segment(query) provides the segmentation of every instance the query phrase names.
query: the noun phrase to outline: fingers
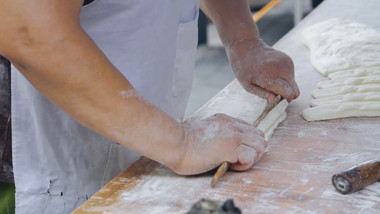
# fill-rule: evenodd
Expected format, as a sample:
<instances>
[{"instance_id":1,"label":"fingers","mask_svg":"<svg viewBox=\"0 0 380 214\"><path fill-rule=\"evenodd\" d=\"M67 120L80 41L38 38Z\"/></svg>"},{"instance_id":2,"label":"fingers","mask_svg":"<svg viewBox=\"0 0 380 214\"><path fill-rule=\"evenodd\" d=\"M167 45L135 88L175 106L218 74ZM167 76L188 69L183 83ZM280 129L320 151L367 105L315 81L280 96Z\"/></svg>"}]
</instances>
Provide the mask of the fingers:
<instances>
[{"instance_id":1,"label":"fingers","mask_svg":"<svg viewBox=\"0 0 380 214\"><path fill-rule=\"evenodd\" d=\"M296 99L299 95L299 90L297 85L293 79L289 80L289 81L281 77L279 77L273 80L269 80L265 83L264 88L269 90L274 93L271 94L276 94L280 95L289 102L294 99ZM274 101L274 97L272 101L268 99L267 99L269 104L270 103ZM257 86L255 87L259 87L261 86Z\"/></svg>"},{"instance_id":2,"label":"fingers","mask_svg":"<svg viewBox=\"0 0 380 214\"><path fill-rule=\"evenodd\" d=\"M190 173L197 173L206 171L212 169L222 162L225 161L232 163L232 169L237 170L245 170L251 167L263 154L267 145L263 132L255 128L250 124L244 121L221 114L216 114L216 115L196 123L188 122L192 129L187 129L187 131L191 131L190 137L184 138L189 144L187 147L186 157L180 166L187 169L185 173L190 171L186 168L191 168Z\"/></svg>"},{"instance_id":3,"label":"fingers","mask_svg":"<svg viewBox=\"0 0 380 214\"><path fill-rule=\"evenodd\" d=\"M290 102L292 100L298 97L299 95L299 90L297 85L291 81L290 82L282 78L277 78L273 81L270 81L267 87L268 87L272 88L273 92L280 95L284 98Z\"/></svg>"},{"instance_id":4,"label":"fingers","mask_svg":"<svg viewBox=\"0 0 380 214\"><path fill-rule=\"evenodd\" d=\"M231 164L230 168L234 170L241 171L251 168L258 156L258 152L254 149L245 145L241 145L238 149L237 151L238 153L238 161L235 163Z\"/></svg>"},{"instance_id":5,"label":"fingers","mask_svg":"<svg viewBox=\"0 0 380 214\"><path fill-rule=\"evenodd\" d=\"M264 134L260 130L256 129L252 127L240 127L242 131L240 135L239 143L240 143L236 150L237 159L235 157L236 162L231 165L231 169L241 171L251 168L253 164L257 162L262 156L264 154L265 150L268 145L267 141L264 138Z\"/></svg>"},{"instance_id":6,"label":"fingers","mask_svg":"<svg viewBox=\"0 0 380 214\"><path fill-rule=\"evenodd\" d=\"M260 135L254 134L245 133L241 134L240 139L240 144L243 145L247 146L254 149L255 150L259 153L260 153L264 152L268 145L268 142L265 140L264 135L261 131L261 133Z\"/></svg>"},{"instance_id":7,"label":"fingers","mask_svg":"<svg viewBox=\"0 0 380 214\"><path fill-rule=\"evenodd\" d=\"M254 85L248 84L249 85L244 85L245 90L256 95L260 97L268 100L268 102L276 97L276 95L269 91L263 88L258 85Z\"/></svg>"},{"instance_id":8,"label":"fingers","mask_svg":"<svg viewBox=\"0 0 380 214\"><path fill-rule=\"evenodd\" d=\"M299 95L299 90L297 84L293 81L292 85L285 80L281 78L277 78L276 80L269 81L269 79L265 85L265 88L262 87L257 85L253 85L245 86L246 91L247 91L267 100L269 104L273 103L275 99L277 94L282 96L284 98L290 102L292 100L298 97Z\"/></svg>"},{"instance_id":9,"label":"fingers","mask_svg":"<svg viewBox=\"0 0 380 214\"><path fill-rule=\"evenodd\" d=\"M251 125L247 125L242 123L243 124L235 124L233 128L233 131L237 134L236 138L237 137L239 141L239 145L244 145L252 148L259 152L259 153L264 151L268 145L267 141L265 139L265 134L260 130L256 128Z\"/></svg>"},{"instance_id":10,"label":"fingers","mask_svg":"<svg viewBox=\"0 0 380 214\"><path fill-rule=\"evenodd\" d=\"M261 159L264 153L265 152L259 152L256 150L251 148L244 145L242 145L238 150L239 157L237 162L232 164L231 164L230 168L233 170L240 171L244 171L250 169L255 163Z\"/></svg>"},{"instance_id":11,"label":"fingers","mask_svg":"<svg viewBox=\"0 0 380 214\"><path fill-rule=\"evenodd\" d=\"M260 136L263 140L265 136L264 134L261 130L254 127L250 124L246 123L248 124L235 124L234 129L234 131L238 132L242 134L242 135L239 137L243 139L244 138L244 134L252 135L254 135L249 137L254 137L254 138L258 137L256 135Z\"/></svg>"},{"instance_id":12,"label":"fingers","mask_svg":"<svg viewBox=\"0 0 380 214\"><path fill-rule=\"evenodd\" d=\"M284 98L290 102L292 100L297 98L300 93L297 85L294 78L294 65L290 57L283 52L271 49L266 49L266 53L267 52L271 54L265 55L264 53L260 56L266 56L262 61L258 61L256 66L246 68L246 72L241 72L239 79L245 89L249 92L268 100L268 103L272 103L276 95L280 95Z\"/></svg>"},{"instance_id":13,"label":"fingers","mask_svg":"<svg viewBox=\"0 0 380 214\"><path fill-rule=\"evenodd\" d=\"M238 124L250 126L251 125L247 122L243 120L236 118L231 117L227 115L219 113L216 114L211 117L214 117L218 119L219 120L221 120L221 123L230 123L234 125Z\"/></svg>"},{"instance_id":14,"label":"fingers","mask_svg":"<svg viewBox=\"0 0 380 214\"><path fill-rule=\"evenodd\" d=\"M267 96L267 100L268 104L272 104L275 100L276 99L276 95L273 93L269 93L268 98Z\"/></svg>"}]
</instances>

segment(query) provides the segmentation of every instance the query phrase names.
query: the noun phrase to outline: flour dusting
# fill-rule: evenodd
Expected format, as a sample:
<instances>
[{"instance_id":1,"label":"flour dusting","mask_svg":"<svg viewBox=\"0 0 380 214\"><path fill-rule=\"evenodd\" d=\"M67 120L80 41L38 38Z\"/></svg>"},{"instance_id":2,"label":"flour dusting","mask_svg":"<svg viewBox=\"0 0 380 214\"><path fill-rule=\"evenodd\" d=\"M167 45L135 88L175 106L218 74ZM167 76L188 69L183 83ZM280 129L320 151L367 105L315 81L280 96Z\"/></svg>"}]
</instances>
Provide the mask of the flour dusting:
<instances>
[{"instance_id":1,"label":"flour dusting","mask_svg":"<svg viewBox=\"0 0 380 214\"><path fill-rule=\"evenodd\" d=\"M301 131L298 132L297 137L300 138L304 137L305 136L305 132L301 130Z\"/></svg>"}]
</instances>

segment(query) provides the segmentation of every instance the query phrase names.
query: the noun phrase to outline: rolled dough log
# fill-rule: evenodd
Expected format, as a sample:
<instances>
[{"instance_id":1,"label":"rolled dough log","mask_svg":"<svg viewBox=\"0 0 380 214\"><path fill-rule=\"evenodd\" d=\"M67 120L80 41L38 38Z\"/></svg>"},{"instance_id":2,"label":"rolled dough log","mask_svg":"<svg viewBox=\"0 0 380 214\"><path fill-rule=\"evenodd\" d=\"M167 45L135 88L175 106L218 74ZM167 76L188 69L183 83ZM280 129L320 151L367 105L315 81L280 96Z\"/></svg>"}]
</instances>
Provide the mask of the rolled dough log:
<instances>
[{"instance_id":1,"label":"rolled dough log","mask_svg":"<svg viewBox=\"0 0 380 214\"><path fill-rule=\"evenodd\" d=\"M324 105L305 109L302 113L303 118L308 121L323 120L335 119L339 118L352 117L365 117L380 116L380 102L349 102L345 103L337 104Z\"/></svg>"},{"instance_id":2,"label":"rolled dough log","mask_svg":"<svg viewBox=\"0 0 380 214\"><path fill-rule=\"evenodd\" d=\"M264 132L265 136L265 138L268 142L269 141L273 134L275 130L282 121L284 121L287 115L286 112L283 112L280 116L280 117L276 119L270 127Z\"/></svg>"},{"instance_id":3,"label":"rolled dough log","mask_svg":"<svg viewBox=\"0 0 380 214\"><path fill-rule=\"evenodd\" d=\"M285 100L281 100L278 105L270 111L264 119L260 123L257 128L264 132L266 141L267 140L269 140L275 129L286 117L286 113L285 111L289 103Z\"/></svg>"},{"instance_id":4,"label":"rolled dough log","mask_svg":"<svg viewBox=\"0 0 380 214\"><path fill-rule=\"evenodd\" d=\"M341 86L331 87L329 88L317 89L312 92L312 96L315 98L320 98L346 94L351 93L355 93L374 92L380 92L380 84L371 84L367 85L353 85Z\"/></svg>"},{"instance_id":5,"label":"rolled dough log","mask_svg":"<svg viewBox=\"0 0 380 214\"><path fill-rule=\"evenodd\" d=\"M339 78L358 77L369 76L376 75L380 75L380 67L376 67L366 68L363 67L355 69L339 71L332 73L328 75L328 78L333 79Z\"/></svg>"},{"instance_id":6,"label":"rolled dough log","mask_svg":"<svg viewBox=\"0 0 380 214\"><path fill-rule=\"evenodd\" d=\"M336 71L352 69L359 67L367 67L380 66L380 33L372 28L363 24L354 22L347 19L335 18L314 25L305 29L302 33L302 39L305 45L310 49L311 55L311 63L321 74L325 76Z\"/></svg>"},{"instance_id":7,"label":"rolled dough log","mask_svg":"<svg viewBox=\"0 0 380 214\"><path fill-rule=\"evenodd\" d=\"M349 85L359 85L376 84L380 84L380 75L371 75L373 76L357 77L351 77L345 78L347 77L332 79L334 80L329 80L320 82L317 84L317 88L327 88L340 86Z\"/></svg>"},{"instance_id":8,"label":"rolled dough log","mask_svg":"<svg viewBox=\"0 0 380 214\"><path fill-rule=\"evenodd\" d=\"M380 92L367 92L365 93L351 93L343 95L339 95L335 96L327 97L316 99L311 100L311 104L310 104L312 107L326 105L335 104L339 104L349 102L367 102L371 101L380 102Z\"/></svg>"}]
</instances>

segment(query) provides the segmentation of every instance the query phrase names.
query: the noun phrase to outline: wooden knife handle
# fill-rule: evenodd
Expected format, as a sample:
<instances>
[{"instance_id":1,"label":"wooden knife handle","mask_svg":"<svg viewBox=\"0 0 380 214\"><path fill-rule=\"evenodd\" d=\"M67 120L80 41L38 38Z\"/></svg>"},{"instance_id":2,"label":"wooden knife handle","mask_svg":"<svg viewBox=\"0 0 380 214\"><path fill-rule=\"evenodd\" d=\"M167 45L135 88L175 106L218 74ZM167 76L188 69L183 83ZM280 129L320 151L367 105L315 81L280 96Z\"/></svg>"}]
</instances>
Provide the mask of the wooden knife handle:
<instances>
[{"instance_id":1,"label":"wooden knife handle","mask_svg":"<svg viewBox=\"0 0 380 214\"><path fill-rule=\"evenodd\" d=\"M340 193L345 194L351 193L361 189L377 181L380 181L380 161L369 161L349 169L343 172L336 174L332 177L332 182L334 186Z\"/></svg>"}]
</instances>

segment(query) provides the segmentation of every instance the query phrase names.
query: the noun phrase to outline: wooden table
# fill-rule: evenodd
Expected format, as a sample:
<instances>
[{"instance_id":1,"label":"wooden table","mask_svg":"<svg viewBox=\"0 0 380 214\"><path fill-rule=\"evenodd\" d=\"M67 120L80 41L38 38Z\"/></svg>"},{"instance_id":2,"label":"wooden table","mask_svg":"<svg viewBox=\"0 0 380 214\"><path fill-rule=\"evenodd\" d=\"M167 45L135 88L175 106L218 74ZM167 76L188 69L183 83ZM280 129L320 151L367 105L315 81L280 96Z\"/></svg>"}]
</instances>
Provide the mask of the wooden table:
<instances>
[{"instance_id":1,"label":"wooden table","mask_svg":"<svg viewBox=\"0 0 380 214\"><path fill-rule=\"evenodd\" d=\"M250 170L243 172L228 172L221 180L214 189L210 188L212 173L188 177L178 176L165 167L146 158L142 158L114 179L73 213L183 213L189 210L192 204L202 198L221 200L233 198L236 204L245 213L380 213L380 182L374 184L358 192L348 195L342 195L335 191L331 183L332 175L367 160L380 159L380 118L354 118L317 122L305 122L299 113L308 106L311 99L310 92L316 87L316 83L324 78L312 69L309 59L309 51L301 44L300 33L308 25L336 17L345 17L374 27L380 31L380 0L327 0L274 46L289 54L295 62L296 78L301 90L301 96L287 108L288 117L277 129L270 142L269 152ZM262 100L247 93L234 81L193 116L197 118L203 118L215 112L223 112L254 121L264 106Z\"/></svg>"}]
</instances>

